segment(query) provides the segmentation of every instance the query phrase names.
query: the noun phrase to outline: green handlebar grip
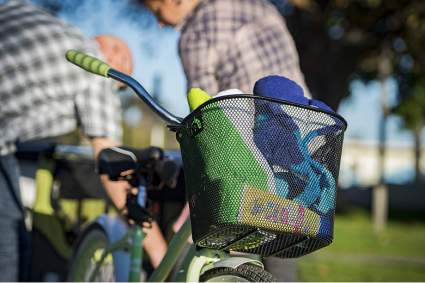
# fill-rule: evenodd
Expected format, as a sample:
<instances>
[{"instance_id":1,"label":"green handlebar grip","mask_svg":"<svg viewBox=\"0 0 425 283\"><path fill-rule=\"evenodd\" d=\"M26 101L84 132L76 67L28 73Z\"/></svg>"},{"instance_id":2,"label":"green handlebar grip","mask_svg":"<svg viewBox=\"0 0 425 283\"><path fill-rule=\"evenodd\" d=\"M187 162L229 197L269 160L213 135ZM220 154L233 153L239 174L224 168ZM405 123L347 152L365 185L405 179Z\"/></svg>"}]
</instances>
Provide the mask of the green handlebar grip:
<instances>
[{"instance_id":1,"label":"green handlebar grip","mask_svg":"<svg viewBox=\"0 0 425 283\"><path fill-rule=\"evenodd\" d=\"M109 65L102 61L94 57L88 55L82 52L75 50L68 50L66 53L66 57L68 61L80 67L89 72L100 75L106 77L107 77L109 69L111 68Z\"/></svg>"}]
</instances>

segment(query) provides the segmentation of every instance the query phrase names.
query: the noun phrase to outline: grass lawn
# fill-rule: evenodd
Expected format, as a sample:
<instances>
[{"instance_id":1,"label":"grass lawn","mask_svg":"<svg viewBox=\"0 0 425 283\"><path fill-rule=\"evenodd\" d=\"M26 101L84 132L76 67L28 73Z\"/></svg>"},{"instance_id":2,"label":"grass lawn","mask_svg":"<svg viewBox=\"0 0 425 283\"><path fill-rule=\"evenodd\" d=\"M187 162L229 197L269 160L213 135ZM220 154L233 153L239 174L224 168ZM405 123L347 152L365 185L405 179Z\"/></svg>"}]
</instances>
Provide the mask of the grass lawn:
<instances>
[{"instance_id":1,"label":"grass lawn","mask_svg":"<svg viewBox=\"0 0 425 283\"><path fill-rule=\"evenodd\" d=\"M425 281L425 223L389 222L386 230L379 234L375 234L368 214L361 212L357 212L346 215L337 215L335 223L334 242L328 247L299 259L298 264L300 281Z\"/></svg>"}]
</instances>

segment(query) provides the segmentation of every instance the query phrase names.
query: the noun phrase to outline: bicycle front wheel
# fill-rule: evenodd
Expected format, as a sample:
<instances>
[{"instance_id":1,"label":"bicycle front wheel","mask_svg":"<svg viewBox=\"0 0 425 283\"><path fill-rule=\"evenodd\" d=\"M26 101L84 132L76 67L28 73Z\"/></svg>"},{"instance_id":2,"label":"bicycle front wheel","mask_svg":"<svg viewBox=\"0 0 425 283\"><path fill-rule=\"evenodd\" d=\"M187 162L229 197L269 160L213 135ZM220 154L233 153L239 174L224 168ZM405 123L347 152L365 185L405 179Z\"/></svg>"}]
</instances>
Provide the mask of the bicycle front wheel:
<instances>
[{"instance_id":1,"label":"bicycle front wheel","mask_svg":"<svg viewBox=\"0 0 425 283\"><path fill-rule=\"evenodd\" d=\"M72 257L68 277L68 281L75 282L85 282L89 281L102 282L115 282L115 273L114 266L111 254L108 254L96 272L96 267L100 261L104 251L108 244L108 239L104 230L100 226L94 225L87 230L83 235L76 248L73 258Z\"/></svg>"},{"instance_id":2,"label":"bicycle front wheel","mask_svg":"<svg viewBox=\"0 0 425 283\"><path fill-rule=\"evenodd\" d=\"M200 280L202 282L277 282L273 275L268 272L262 268L258 266L251 264L246 263L236 268L225 267L215 268L207 271L201 275Z\"/></svg>"}]
</instances>

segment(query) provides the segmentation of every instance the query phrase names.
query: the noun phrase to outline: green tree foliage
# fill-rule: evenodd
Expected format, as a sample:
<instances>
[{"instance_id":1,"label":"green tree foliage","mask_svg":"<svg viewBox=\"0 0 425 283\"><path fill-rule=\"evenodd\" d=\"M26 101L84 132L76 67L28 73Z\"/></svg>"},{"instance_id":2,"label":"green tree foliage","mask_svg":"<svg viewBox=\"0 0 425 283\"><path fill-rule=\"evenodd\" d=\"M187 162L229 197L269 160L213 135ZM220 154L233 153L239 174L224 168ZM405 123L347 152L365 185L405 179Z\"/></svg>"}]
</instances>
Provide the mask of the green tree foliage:
<instances>
[{"instance_id":1,"label":"green tree foliage","mask_svg":"<svg viewBox=\"0 0 425 283\"><path fill-rule=\"evenodd\" d=\"M343 97L349 95L349 83L354 79L361 79L367 81L377 79L381 75L387 76L380 71L380 64L384 55L390 60L391 66L387 70L400 83L400 98L408 96L408 91L404 91L406 82L411 74L425 74L425 56L423 56L423 46L425 46L425 1L401 0L293 0L289 1L279 0L272 0L279 8L286 19L288 26L294 37L300 56L301 65L306 77L307 82L314 95L336 108Z\"/></svg>"},{"instance_id":2,"label":"green tree foliage","mask_svg":"<svg viewBox=\"0 0 425 283\"><path fill-rule=\"evenodd\" d=\"M425 124L425 76L420 78L414 78L410 79L406 85L408 85L408 95L404 97L401 101L398 106L393 109L393 113L397 114L402 118L404 127L412 132L414 136L415 173L415 180L416 182L420 181L421 174L420 173L421 147L421 132Z\"/></svg>"},{"instance_id":3,"label":"green tree foliage","mask_svg":"<svg viewBox=\"0 0 425 283\"><path fill-rule=\"evenodd\" d=\"M405 128L414 131L420 131L423 127L425 123L425 78L412 82L411 94L405 97L394 110L394 113L402 117Z\"/></svg>"}]
</instances>

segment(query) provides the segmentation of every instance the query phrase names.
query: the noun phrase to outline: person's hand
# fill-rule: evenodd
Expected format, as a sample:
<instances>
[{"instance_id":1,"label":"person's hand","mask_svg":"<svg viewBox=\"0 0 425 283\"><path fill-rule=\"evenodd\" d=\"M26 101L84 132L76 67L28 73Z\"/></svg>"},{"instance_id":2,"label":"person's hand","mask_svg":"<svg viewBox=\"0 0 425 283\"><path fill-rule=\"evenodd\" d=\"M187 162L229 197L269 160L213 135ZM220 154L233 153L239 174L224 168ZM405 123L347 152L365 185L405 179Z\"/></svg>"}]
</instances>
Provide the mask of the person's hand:
<instances>
[{"instance_id":1,"label":"person's hand","mask_svg":"<svg viewBox=\"0 0 425 283\"><path fill-rule=\"evenodd\" d=\"M103 187L104 187L107 194L111 200L113 204L117 209L117 210L121 212L125 212L126 197L127 191L131 189L131 187L127 181L111 181L107 175L101 175L100 177Z\"/></svg>"},{"instance_id":2,"label":"person's hand","mask_svg":"<svg viewBox=\"0 0 425 283\"><path fill-rule=\"evenodd\" d=\"M159 265L167 250L167 244L157 223L154 221L148 226L143 225L143 230L146 234L143 242L143 246L147 252L151 260L152 265L155 269ZM100 175L101 181L107 193L115 207L120 211L123 216L127 213L126 208L126 198L128 192L133 193L130 184L126 181L111 181L107 175ZM97 137L91 140L95 158L96 160L100 151L105 148L119 146L119 144L108 138ZM122 172L123 175L132 173L132 171Z\"/></svg>"},{"instance_id":3,"label":"person's hand","mask_svg":"<svg viewBox=\"0 0 425 283\"><path fill-rule=\"evenodd\" d=\"M107 194L111 200L114 206L121 212L125 209L126 197L127 191L131 189L130 184L126 181L111 181L107 175L101 175L100 178L103 185ZM109 138L97 137L90 140L93 148L95 161L98 155L101 150L106 148L118 146L118 143Z\"/></svg>"},{"instance_id":4,"label":"person's hand","mask_svg":"<svg viewBox=\"0 0 425 283\"><path fill-rule=\"evenodd\" d=\"M131 51L127 44L121 39L115 36L102 34L96 36L95 39L99 46L101 52L105 58L106 62L113 68L128 75L131 75L133 71L133 63Z\"/></svg>"},{"instance_id":5,"label":"person's hand","mask_svg":"<svg viewBox=\"0 0 425 283\"><path fill-rule=\"evenodd\" d=\"M105 58L107 64L113 68L130 76L133 72L133 61L131 51L127 44L121 39L115 36L101 34L103 35L96 35L95 39L99 46L100 51ZM116 81L118 88L123 88L127 86L123 83Z\"/></svg>"},{"instance_id":6,"label":"person's hand","mask_svg":"<svg viewBox=\"0 0 425 283\"><path fill-rule=\"evenodd\" d=\"M177 233L188 218L190 214L189 208L189 204L187 203L186 203L179 216L175 222L173 223L172 228L174 233ZM187 241L192 244L193 242L192 236L190 236Z\"/></svg>"}]
</instances>

